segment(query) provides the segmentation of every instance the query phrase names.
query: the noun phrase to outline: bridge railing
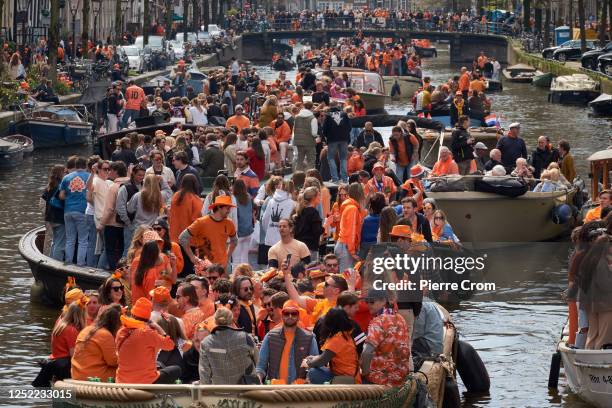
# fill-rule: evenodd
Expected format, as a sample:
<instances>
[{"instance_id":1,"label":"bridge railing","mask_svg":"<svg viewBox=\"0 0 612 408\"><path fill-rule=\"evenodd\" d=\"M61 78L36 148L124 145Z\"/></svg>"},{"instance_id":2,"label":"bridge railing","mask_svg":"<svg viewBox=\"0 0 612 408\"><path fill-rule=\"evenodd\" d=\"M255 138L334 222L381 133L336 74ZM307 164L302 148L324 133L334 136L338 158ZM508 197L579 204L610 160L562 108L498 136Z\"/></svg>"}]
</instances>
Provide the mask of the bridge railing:
<instances>
[{"instance_id":1,"label":"bridge railing","mask_svg":"<svg viewBox=\"0 0 612 408\"><path fill-rule=\"evenodd\" d=\"M510 26L495 22L482 23L478 20L463 21L429 20L423 20L371 17L360 19L338 17L340 18L286 18L253 20L247 19L234 21L234 29L239 32L264 32L339 29L353 30L374 29L385 29L419 31L454 32L505 35L515 36L519 34Z\"/></svg>"}]
</instances>

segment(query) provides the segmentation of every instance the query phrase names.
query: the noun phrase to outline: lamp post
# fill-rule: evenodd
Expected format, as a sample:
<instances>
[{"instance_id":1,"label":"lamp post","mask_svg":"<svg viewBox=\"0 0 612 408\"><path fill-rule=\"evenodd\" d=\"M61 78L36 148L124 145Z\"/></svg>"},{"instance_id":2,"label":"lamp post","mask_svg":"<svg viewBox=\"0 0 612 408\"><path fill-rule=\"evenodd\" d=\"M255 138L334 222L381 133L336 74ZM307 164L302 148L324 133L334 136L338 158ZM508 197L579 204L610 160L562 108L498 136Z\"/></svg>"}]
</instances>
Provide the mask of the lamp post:
<instances>
[{"instance_id":1,"label":"lamp post","mask_svg":"<svg viewBox=\"0 0 612 408\"><path fill-rule=\"evenodd\" d=\"M22 41L24 46L26 41L25 28L28 17L28 12L30 1L28 0L14 0L14 15L13 22L14 38L16 43L19 43L17 36L18 35L17 26L18 28L18 23L22 22Z\"/></svg>"},{"instance_id":2,"label":"lamp post","mask_svg":"<svg viewBox=\"0 0 612 408\"><path fill-rule=\"evenodd\" d=\"M70 11L72 19L72 58L75 59L76 57L76 46L77 48L76 39L76 17L80 4L80 0L68 0L68 4Z\"/></svg>"},{"instance_id":3,"label":"lamp post","mask_svg":"<svg viewBox=\"0 0 612 408\"><path fill-rule=\"evenodd\" d=\"M121 17L121 27L123 32L127 31L126 30L127 22L127 18L126 14L129 7L129 0L121 0L121 8L122 12Z\"/></svg>"},{"instance_id":4,"label":"lamp post","mask_svg":"<svg viewBox=\"0 0 612 408\"><path fill-rule=\"evenodd\" d=\"M103 1L101 0L92 0L92 9L94 16L94 32L93 30L94 38L94 44L97 43L97 20L102 8Z\"/></svg>"}]
</instances>

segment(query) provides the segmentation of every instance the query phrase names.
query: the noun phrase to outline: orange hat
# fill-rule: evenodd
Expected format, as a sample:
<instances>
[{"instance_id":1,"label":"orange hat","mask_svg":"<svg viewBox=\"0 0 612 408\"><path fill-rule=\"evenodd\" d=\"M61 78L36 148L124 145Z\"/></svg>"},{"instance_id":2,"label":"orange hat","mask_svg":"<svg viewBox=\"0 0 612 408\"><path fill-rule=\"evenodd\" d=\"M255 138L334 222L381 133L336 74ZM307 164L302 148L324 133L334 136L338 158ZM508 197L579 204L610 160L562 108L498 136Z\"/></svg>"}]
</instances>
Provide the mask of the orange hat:
<instances>
[{"instance_id":1,"label":"orange hat","mask_svg":"<svg viewBox=\"0 0 612 408\"><path fill-rule=\"evenodd\" d=\"M310 279L317 279L326 277L329 274L326 272L322 271L319 269L314 269L316 270L311 270L309 275Z\"/></svg>"},{"instance_id":2,"label":"orange hat","mask_svg":"<svg viewBox=\"0 0 612 408\"><path fill-rule=\"evenodd\" d=\"M317 284L315 291L315 296L324 296L324 292L325 282L321 282Z\"/></svg>"},{"instance_id":3,"label":"orange hat","mask_svg":"<svg viewBox=\"0 0 612 408\"><path fill-rule=\"evenodd\" d=\"M143 240L145 243L150 241L154 241L163 242L163 240L156 231L153 230L149 230L143 233Z\"/></svg>"},{"instance_id":4,"label":"orange hat","mask_svg":"<svg viewBox=\"0 0 612 408\"><path fill-rule=\"evenodd\" d=\"M150 317L152 310L152 304L150 300L144 297L140 297L133 306L131 310L131 317L123 316L123 314L120 318L124 326L128 328L141 328L145 326Z\"/></svg>"},{"instance_id":5,"label":"orange hat","mask_svg":"<svg viewBox=\"0 0 612 408\"><path fill-rule=\"evenodd\" d=\"M417 164L411 168L410 173L411 177L417 177L423 174L425 170L420 164Z\"/></svg>"},{"instance_id":6,"label":"orange hat","mask_svg":"<svg viewBox=\"0 0 612 408\"><path fill-rule=\"evenodd\" d=\"M20 88L23 89L28 89L30 88L28 83L24 81L23 80L20 84Z\"/></svg>"},{"instance_id":7,"label":"orange hat","mask_svg":"<svg viewBox=\"0 0 612 408\"><path fill-rule=\"evenodd\" d=\"M79 301L84 295L83 291L79 288L73 288L65 293L65 305L63 309L63 311L67 311L69 306L73 303Z\"/></svg>"},{"instance_id":8,"label":"orange hat","mask_svg":"<svg viewBox=\"0 0 612 408\"><path fill-rule=\"evenodd\" d=\"M299 312L299 305L293 300L287 300L283 305L282 311L294 311Z\"/></svg>"},{"instance_id":9,"label":"orange hat","mask_svg":"<svg viewBox=\"0 0 612 408\"><path fill-rule=\"evenodd\" d=\"M372 169L373 172L378 169L382 169L384 172L385 167L382 163L378 162L375 164L374 165Z\"/></svg>"},{"instance_id":10,"label":"orange hat","mask_svg":"<svg viewBox=\"0 0 612 408\"><path fill-rule=\"evenodd\" d=\"M223 206L236 207L232 202L232 200L230 196L225 195L221 195L216 197L214 203L213 202L210 206L209 204L209 210L212 211L217 207L219 206Z\"/></svg>"},{"instance_id":11,"label":"orange hat","mask_svg":"<svg viewBox=\"0 0 612 408\"><path fill-rule=\"evenodd\" d=\"M149 292L149 294L153 300L154 303L167 303L173 300L171 296L168 288L164 286L159 286Z\"/></svg>"},{"instance_id":12,"label":"orange hat","mask_svg":"<svg viewBox=\"0 0 612 408\"><path fill-rule=\"evenodd\" d=\"M272 268L266 272L261 276L260 281L265 283L269 281L275 277L279 274L279 272L276 268Z\"/></svg>"},{"instance_id":13,"label":"orange hat","mask_svg":"<svg viewBox=\"0 0 612 408\"><path fill-rule=\"evenodd\" d=\"M410 226L406 225L394 225L390 234L390 235L396 237L400 237L411 238L412 236L412 229Z\"/></svg>"}]
</instances>

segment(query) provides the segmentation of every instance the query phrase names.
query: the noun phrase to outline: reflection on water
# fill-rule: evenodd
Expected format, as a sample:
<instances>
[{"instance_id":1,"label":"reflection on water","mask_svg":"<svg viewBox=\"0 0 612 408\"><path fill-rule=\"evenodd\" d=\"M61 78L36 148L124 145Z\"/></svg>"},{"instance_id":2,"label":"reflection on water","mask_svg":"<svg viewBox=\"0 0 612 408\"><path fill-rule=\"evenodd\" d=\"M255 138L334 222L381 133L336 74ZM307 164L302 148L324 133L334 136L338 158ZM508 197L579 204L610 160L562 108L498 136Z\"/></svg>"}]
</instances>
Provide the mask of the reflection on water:
<instances>
[{"instance_id":1,"label":"reflection on water","mask_svg":"<svg viewBox=\"0 0 612 408\"><path fill-rule=\"evenodd\" d=\"M464 407L585 407L574 395L569 394L562 378L559 393L549 393L546 386L550 359L566 315L566 308L560 298L566 279L567 243L547 244L488 251L486 280L497 283L496 292L478 294L469 302L465 302L451 312L461 335L478 350L491 376L491 394L486 396L465 396ZM22 234L43 222L37 202L46 180L47 169L53 164L64 161L69 154L88 153L87 149L67 149L65 150L35 152L35 159L29 159L20 168L0 173L0 267L4 276L0 281L0 314L4 317L0 323L0 386L29 384L38 370L37 360L48 354L50 329L58 311L29 303L29 289L32 279L27 265L17 253L17 242ZM565 138L570 141L579 171L585 178L587 174L585 159L591 152L607 147L612 130L612 124L609 120L589 118L587 109L548 104L545 91L528 85L505 84L503 93L492 95L496 112L502 113L503 122L520 121L523 125L523 135L532 151L537 135L546 134L554 140ZM425 61L425 71L437 84L457 72L448 66L448 58L442 52L439 58ZM395 103L387 109L394 114L406 111L405 105ZM269 80L277 74L262 66L261 70Z\"/></svg>"}]
</instances>

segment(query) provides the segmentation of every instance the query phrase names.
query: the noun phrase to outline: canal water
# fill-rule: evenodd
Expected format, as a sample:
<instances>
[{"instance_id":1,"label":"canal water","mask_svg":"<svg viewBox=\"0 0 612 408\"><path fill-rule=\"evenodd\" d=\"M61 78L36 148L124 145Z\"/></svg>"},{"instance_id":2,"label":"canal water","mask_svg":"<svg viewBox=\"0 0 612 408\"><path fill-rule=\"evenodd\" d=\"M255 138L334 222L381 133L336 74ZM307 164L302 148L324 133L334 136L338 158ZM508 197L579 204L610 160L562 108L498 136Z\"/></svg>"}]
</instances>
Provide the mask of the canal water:
<instances>
[{"instance_id":1,"label":"canal water","mask_svg":"<svg viewBox=\"0 0 612 408\"><path fill-rule=\"evenodd\" d=\"M489 269L487 279L497 283L497 291L480 294L451 311L462 338L474 346L486 365L491 377L490 395L463 395L463 407L579 407L586 406L569 393L563 378L558 392L548 392L547 382L550 359L565 319L565 307L560 298L566 280L568 247L566 243L547 243L521 248L491 251L488 255L493 267ZM21 400L17 405L6 400L6 386L28 385L38 371L37 361L49 354L50 329L59 311L30 303L29 293L32 277L26 262L20 257L17 248L19 238L27 231L42 224L39 197L46 182L47 170L51 165L63 162L70 154L90 154L90 148L38 151L19 168L0 173L0 282L0 391L0 406L25 406ZM587 178L585 158L593 152L609 146L612 133L612 122L604 119L589 118L589 109L548 104L546 91L527 85L506 84L502 93L492 95L495 111L502 114L504 123L521 122L523 134L531 151L538 135L548 135L555 141L564 138L570 141L580 175ZM444 81L458 70L450 66L447 52L442 49L437 59L425 61L425 74L431 76L435 84ZM405 106L394 104L387 108L392 113L405 112ZM270 79L276 74L261 66L261 71ZM29 402L30 406L48 406L48 403Z\"/></svg>"}]
</instances>

